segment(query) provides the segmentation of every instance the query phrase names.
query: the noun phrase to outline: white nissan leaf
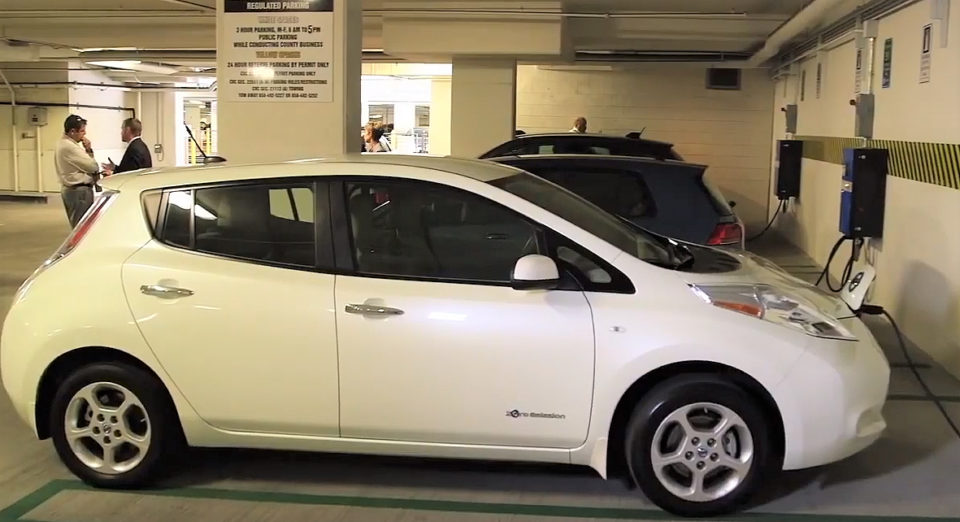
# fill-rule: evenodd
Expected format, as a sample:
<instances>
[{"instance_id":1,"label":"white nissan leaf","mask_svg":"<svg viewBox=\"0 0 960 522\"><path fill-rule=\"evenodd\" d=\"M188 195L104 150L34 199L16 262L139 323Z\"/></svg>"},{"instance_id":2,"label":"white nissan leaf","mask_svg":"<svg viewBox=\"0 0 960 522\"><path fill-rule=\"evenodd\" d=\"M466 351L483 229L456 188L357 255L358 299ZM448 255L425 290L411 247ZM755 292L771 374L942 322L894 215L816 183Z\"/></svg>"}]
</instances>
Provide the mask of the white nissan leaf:
<instances>
[{"instance_id":1,"label":"white nissan leaf","mask_svg":"<svg viewBox=\"0 0 960 522\"><path fill-rule=\"evenodd\" d=\"M756 257L678 243L632 227L562 188L520 170L484 161L382 155L357 157L254 166L220 166L127 174L105 180L105 192L66 241L19 289L2 331L0 366L4 385L18 412L41 439L51 438L66 467L85 481L99 487L134 487L157 479L183 445L548 462L588 466L604 477L622 469L654 503L678 515L705 516L737 510L776 470L806 468L843 459L875 442L886 426L882 415L890 369L874 338L848 306Z\"/></svg>"}]
</instances>

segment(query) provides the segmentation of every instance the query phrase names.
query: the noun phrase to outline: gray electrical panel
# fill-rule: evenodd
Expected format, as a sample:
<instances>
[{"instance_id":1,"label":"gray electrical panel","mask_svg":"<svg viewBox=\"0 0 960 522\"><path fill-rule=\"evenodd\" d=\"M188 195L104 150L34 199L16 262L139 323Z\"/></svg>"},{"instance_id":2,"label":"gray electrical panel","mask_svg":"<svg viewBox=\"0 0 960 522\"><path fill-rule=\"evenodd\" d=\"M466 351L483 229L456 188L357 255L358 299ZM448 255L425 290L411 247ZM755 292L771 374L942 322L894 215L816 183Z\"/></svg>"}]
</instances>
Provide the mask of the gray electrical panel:
<instances>
[{"instance_id":1,"label":"gray electrical panel","mask_svg":"<svg viewBox=\"0 0 960 522\"><path fill-rule=\"evenodd\" d=\"M798 114L798 106L795 104L789 104L784 108L786 125L785 133L795 134L797 132Z\"/></svg>"},{"instance_id":2,"label":"gray electrical panel","mask_svg":"<svg viewBox=\"0 0 960 522\"><path fill-rule=\"evenodd\" d=\"M47 107L30 107L28 110L28 121L30 125L39 127L47 125Z\"/></svg>"},{"instance_id":3,"label":"gray electrical panel","mask_svg":"<svg viewBox=\"0 0 960 522\"><path fill-rule=\"evenodd\" d=\"M857 95L855 110L855 136L869 139L873 137L875 98L874 94L866 94L862 93Z\"/></svg>"}]
</instances>

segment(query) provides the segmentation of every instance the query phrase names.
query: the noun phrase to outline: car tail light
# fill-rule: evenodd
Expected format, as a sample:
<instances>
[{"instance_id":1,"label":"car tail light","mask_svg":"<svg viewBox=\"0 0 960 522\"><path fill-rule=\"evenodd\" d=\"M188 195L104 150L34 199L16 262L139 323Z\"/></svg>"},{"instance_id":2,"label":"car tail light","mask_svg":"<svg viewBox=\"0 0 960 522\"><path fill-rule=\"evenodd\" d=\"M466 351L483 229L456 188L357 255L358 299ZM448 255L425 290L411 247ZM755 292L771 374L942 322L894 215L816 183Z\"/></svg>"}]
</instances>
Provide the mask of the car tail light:
<instances>
[{"instance_id":1,"label":"car tail light","mask_svg":"<svg viewBox=\"0 0 960 522\"><path fill-rule=\"evenodd\" d=\"M103 192L94 202L76 226L56 252L45 261L37 271L38 273L47 267L66 256L76 248L82 240L89 232L117 193L115 192Z\"/></svg>"},{"instance_id":2,"label":"car tail light","mask_svg":"<svg viewBox=\"0 0 960 522\"><path fill-rule=\"evenodd\" d=\"M743 231L742 226L738 223L723 223L716 226L706 244L717 246L722 245L741 244L743 237Z\"/></svg>"},{"instance_id":3,"label":"car tail light","mask_svg":"<svg viewBox=\"0 0 960 522\"><path fill-rule=\"evenodd\" d=\"M55 263L62 259L75 249L80 242L89 232L102 213L117 194L117 192L103 192L94 202L80 221L57 251L41 264L22 284L16 295L16 300L20 300L35 278Z\"/></svg>"}]
</instances>

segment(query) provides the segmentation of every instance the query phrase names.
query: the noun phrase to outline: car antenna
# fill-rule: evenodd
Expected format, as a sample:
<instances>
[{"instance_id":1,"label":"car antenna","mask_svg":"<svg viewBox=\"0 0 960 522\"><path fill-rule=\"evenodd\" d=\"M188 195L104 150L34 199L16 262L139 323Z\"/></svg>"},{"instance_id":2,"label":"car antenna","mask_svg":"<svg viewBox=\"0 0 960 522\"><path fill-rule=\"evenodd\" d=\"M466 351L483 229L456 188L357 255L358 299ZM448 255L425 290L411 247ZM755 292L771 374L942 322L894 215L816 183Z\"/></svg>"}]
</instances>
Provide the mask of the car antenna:
<instances>
[{"instance_id":1,"label":"car antenna","mask_svg":"<svg viewBox=\"0 0 960 522\"><path fill-rule=\"evenodd\" d=\"M218 156L208 156L202 147L195 138L189 125L184 121L184 126L187 132L189 137L196 147L199 152L203 158L202 164L217 163L226 161L225 158Z\"/></svg>"}]
</instances>

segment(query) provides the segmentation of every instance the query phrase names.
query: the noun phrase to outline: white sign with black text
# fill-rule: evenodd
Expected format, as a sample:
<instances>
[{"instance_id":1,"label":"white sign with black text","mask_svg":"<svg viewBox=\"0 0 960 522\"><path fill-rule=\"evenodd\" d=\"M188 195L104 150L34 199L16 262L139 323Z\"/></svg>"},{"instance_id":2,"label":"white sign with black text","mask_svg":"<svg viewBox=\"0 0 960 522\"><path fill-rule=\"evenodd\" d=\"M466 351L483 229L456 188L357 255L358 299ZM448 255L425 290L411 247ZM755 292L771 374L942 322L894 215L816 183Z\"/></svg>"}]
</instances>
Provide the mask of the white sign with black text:
<instances>
[{"instance_id":1,"label":"white sign with black text","mask_svg":"<svg viewBox=\"0 0 960 522\"><path fill-rule=\"evenodd\" d=\"M922 47L920 63L920 70L919 83L930 83L931 71L932 30L932 24L928 24L923 27L922 40Z\"/></svg>"},{"instance_id":2,"label":"white sign with black text","mask_svg":"<svg viewBox=\"0 0 960 522\"><path fill-rule=\"evenodd\" d=\"M333 0L252 1L244 0L225 0L221 18L222 28L218 51L221 55L221 72L218 89L226 101L332 102L333 98Z\"/></svg>"}]
</instances>

